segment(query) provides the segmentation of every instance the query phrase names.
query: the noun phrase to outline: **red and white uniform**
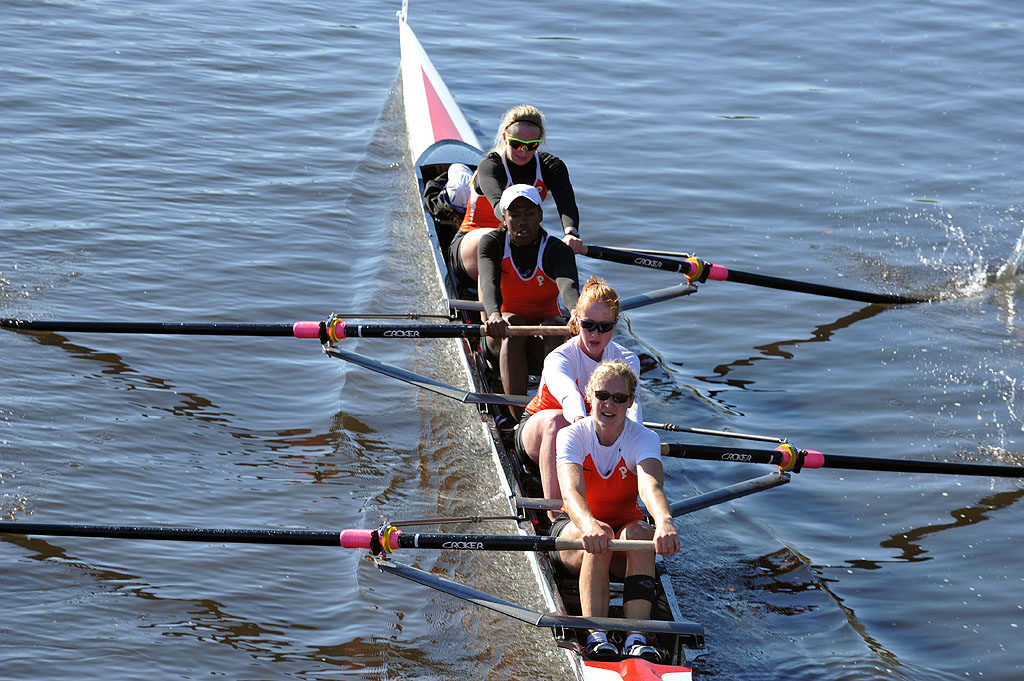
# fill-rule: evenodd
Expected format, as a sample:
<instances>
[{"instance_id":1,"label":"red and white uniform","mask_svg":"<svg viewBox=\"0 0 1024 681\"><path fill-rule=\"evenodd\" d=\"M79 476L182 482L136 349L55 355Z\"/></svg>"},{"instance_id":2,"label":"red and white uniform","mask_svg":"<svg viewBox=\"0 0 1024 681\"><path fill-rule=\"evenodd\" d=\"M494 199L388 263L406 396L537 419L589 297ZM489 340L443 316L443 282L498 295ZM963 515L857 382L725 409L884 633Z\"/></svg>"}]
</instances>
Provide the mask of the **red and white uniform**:
<instances>
[{"instance_id":1,"label":"red and white uniform","mask_svg":"<svg viewBox=\"0 0 1024 681\"><path fill-rule=\"evenodd\" d=\"M644 518L637 502L638 492L637 463L652 457L660 460L660 439L656 432L626 418L623 431L612 445L604 446L599 443L591 416L560 429L556 437L557 465L576 464L583 466L586 504L596 518L617 529L632 521Z\"/></svg>"},{"instance_id":2,"label":"red and white uniform","mask_svg":"<svg viewBox=\"0 0 1024 681\"><path fill-rule=\"evenodd\" d=\"M584 391L592 373L600 361L620 360L627 364L638 378L640 374L640 366L637 355L612 340L606 346L599 361L595 361L584 352L580 345L580 335L575 335L545 357L541 378L537 393L526 407L527 413L534 414L545 409L561 409L565 419L570 423L589 414L589 405L585 400ZM642 413L638 400L634 401L627 413L628 418L638 423L642 423Z\"/></svg>"},{"instance_id":3,"label":"red and white uniform","mask_svg":"<svg viewBox=\"0 0 1024 681\"><path fill-rule=\"evenodd\" d=\"M466 232L479 228L497 228L502 227L495 213L495 208L483 194L478 193L476 182L470 181L470 197L466 207L466 212L460 227L460 231ZM548 191L541 175L541 165L535 156L536 176L533 185L537 188L542 201L546 199ZM502 153L501 160L505 170L506 182L505 188L512 185L512 175L509 169L507 160Z\"/></svg>"},{"instance_id":4,"label":"red and white uniform","mask_svg":"<svg viewBox=\"0 0 1024 681\"><path fill-rule=\"evenodd\" d=\"M537 251L537 258L535 266L529 277L524 277L516 267L512 258L510 237L506 234L504 252L501 264L501 282L500 286L502 301L500 311L520 315L528 325L538 324L551 317L559 317L563 314L558 304L559 290L556 280L545 273L542 264L544 253L549 237L542 229L540 246Z\"/></svg>"}]
</instances>

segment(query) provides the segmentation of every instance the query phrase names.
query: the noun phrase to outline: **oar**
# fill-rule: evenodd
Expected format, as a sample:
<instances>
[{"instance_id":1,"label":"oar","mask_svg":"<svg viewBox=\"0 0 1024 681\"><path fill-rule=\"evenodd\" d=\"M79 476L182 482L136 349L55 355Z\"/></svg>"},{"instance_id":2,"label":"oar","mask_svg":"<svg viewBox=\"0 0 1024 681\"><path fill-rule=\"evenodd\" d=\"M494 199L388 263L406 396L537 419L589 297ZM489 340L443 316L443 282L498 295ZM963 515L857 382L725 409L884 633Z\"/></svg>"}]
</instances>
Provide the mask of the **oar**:
<instances>
[{"instance_id":1,"label":"oar","mask_svg":"<svg viewBox=\"0 0 1024 681\"><path fill-rule=\"evenodd\" d=\"M877 304L901 304L927 302L924 298L903 295L870 293L831 286L809 283L729 269L696 258L676 259L657 255L585 244L581 252L583 255L612 262L680 273L695 281L705 282L709 279L719 281L729 281L765 287Z\"/></svg>"},{"instance_id":2,"label":"oar","mask_svg":"<svg viewBox=\"0 0 1024 681\"><path fill-rule=\"evenodd\" d=\"M538 627L581 629L595 629L626 632L639 631L670 634L679 637L684 643L700 648L704 647L704 629L699 623L678 619L672 621L664 620L645 620L605 617L588 617L548 613L541 613L465 585L454 582L425 571L387 559L375 558L377 567L382 571L442 592ZM650 675L642 678L658 678Z\"/></svg>"},{"instance_id":3,"label":"oar","mask_svg":"<svg viewBox=\"0 0 1024 681\"><path fill-rule=\"evenodd\" d=\"M47 536L64 536L145 540L325 546L371 550L375 553L390 553L401 548L473 550L480 551L554 551L583 549L583 541L544 536L488 535L437 533L407 533L392 526L385 526L382 530L352 529L340 530L231 529L187 527L132 526L16 522L0 522L0 533ZM654 551L654 542L643 540L609 540L609 551Z\"/></svg>"},{"instance_id":4,"label":"oar","mask_svg":"<svg viewBox=\"0 0 1024 681\"><path fill-rule=\"evenodd\" d=\"M826 454L813 450L798 449L786 443L773 450L765 450L685 444L661 443L662 456L690 459L778 465L784 471L798 472L803 468L827 468L897 472L964 475L995 477L1024 477L1024 466L904 460L887 458Z\"/></svg>"},{"instance_id":5,"label":"oar","mask_svg":"<svg viewBox=\"0 0 1024 681\"><path fill-rule=\"evenodd\" d=\"M0 533L47 536L65 536L229 543L308 545L368 549L374 553L375 564L381 570L539 627L635 631L674 634L697 646L703 646L703 628L699 624L683 620L671 621L576 616L537 612L473 588L394 561L384 555L400 548L517 551L543 551L582 549L582 540L570 540L539 536L436 534L406 534L389 525L379 531L367 530L320 531L314 530L250 529L222 529L175 527L147 527L9 522L0 522ZM636 540L610 540L609 551L654 551L654 542Z\"/></svg>"},{"instance_id":6,"label":"oar","mask_svg":"<svg viewBox=\"0 0 1024 681\"><path fill-rule=\"evenodd\" d=\"M358 365L381 374L465 403L478 404L492 404L512 406L526 406L531 398L527 396L472 392L461 389L431 378L403 369L399 368L359 354L328 345L321 346L324 353L332 357Z\"/></svg>"},{"instance_id":7,"label":"oar","mask_svg":"<svg viewBox=\"0 0 1024 681\"><path fill-rule=\"evenodd\" d=\"M738 433L730 431L725 431L681 426L673 424L643 421L643 425L648 428L664 430L674 432L681 432L704 435L768 442L785 443L787 440L773 436L760 435L756 434Z\"/></svg>"},{"instance_id":8,"label":"oar","mask_svg":"<svg viewBox=\"0 0 1024 681\"><path fill-rule=\"evenodd\" d=\"M0 327L13 330L131 334L222 335L239 336L286 336L300 338L314 338L326 342L355 337L368 338L478 338L483 332L483 325L454 323L444 324L393 323L385 324L359 324L332 317L325 321L300 321L292 323L168 322L109 322L0 319ZM513 336L540 335L571 335L567 326L509 326L508 333Z\"/></svg>"},{"instance_id":9,"label":"oar","mask_svg":"<svg viewBox=\"0 0 1024 681\"><path fill-rule=\"evenodd\" d=\"M757 478L737 483L681 500L670 505L672 516L677 517L773 488L789 482L791 478L786 472L779 471ZM552 511L561 509L564 503L562 499L537 498L518 496L513 498L517 509L539 510ZM641 504L641 510L646 511L646 507Z\"/></svg>"}]
</instances>

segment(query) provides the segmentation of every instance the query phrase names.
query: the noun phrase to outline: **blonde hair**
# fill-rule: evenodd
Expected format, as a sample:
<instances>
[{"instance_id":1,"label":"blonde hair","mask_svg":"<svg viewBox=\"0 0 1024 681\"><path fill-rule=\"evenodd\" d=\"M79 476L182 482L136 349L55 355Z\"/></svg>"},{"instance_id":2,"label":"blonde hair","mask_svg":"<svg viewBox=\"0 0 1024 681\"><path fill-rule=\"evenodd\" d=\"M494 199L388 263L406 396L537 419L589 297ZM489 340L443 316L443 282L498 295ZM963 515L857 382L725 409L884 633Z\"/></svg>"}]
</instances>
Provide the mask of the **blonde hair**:
<instances>
[{"instance_id":1,"label":"blonde hair","mask_svg":"<svg viewBox=\"0 0 1024 681\"><path fill-rule=\"evenodd\" d=\"M598 382L605 378L612 378L617 377L621 378L626 382L630 394L635 395L638 379L629 366L621 360L606 360L598 364L593 371L587 383L585 390L588 401L592 406L596 401L594 395Z\"/></svg>"},{"instance_id":2,"label":"blonde hair","mask_svg":"<svg viewBox=\"0 0 1024 681\"><path fill-rule=\"evenodd\" d=\"M576 313L569 322L570 330L574 335L580 333L577 317L580 310L591 303L598 302L606 304L613 314L613 321L617 321L619 316L620 308L619 298L616 291L601 278L591 274L583 286L576 304L572 311Z\"/></svg>"},{"instance_id":3,"label":"blonde hair","mask_svg":"<svg viewBox=\"0 0 1024 681\"><path fill-rule=\"evenodd\" d=\"M511 108L505 112L502 118L491 151L501 150L505 144L505 135L509 127L516 123L528 123L539 127L539 139L545 138L545 122L543 114L533 105L522 104Z\"/></svg>"}]
</instances>

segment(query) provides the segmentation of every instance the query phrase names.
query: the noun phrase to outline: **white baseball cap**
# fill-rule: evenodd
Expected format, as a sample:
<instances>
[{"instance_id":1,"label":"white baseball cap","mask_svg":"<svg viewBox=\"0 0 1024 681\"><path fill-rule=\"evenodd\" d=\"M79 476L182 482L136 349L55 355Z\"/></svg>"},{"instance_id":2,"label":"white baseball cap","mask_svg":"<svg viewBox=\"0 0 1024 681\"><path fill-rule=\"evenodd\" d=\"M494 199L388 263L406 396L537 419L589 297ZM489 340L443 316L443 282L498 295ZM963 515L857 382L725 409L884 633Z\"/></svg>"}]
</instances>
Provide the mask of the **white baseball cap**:
<instances>
[{"instance_id":1,"label":"white baseball cap","mask_svg":"<svg viewBox=\"0 0 1024 681\"><path fill-rule=\"evenodd\" d=\"M532 202L538 206L541 206L542 200L538 190L533 185L523 184L515 184L506 188L502 194L499 204L500 213L504 213L515 199L522 197L528 198Z\"/></svg>"},{"instance_id":2,"label":"white baseball cap","mask_svg":"<svg viewBox=\"0 0 1024 681\"><path fill-rule=\"evenodd\" d=\"M448 169L448 179L445 188L449 203L464 212L470 198L471 184L473 173L469 167L460 163L452 163Z\"/></svg>"}]
</instances>

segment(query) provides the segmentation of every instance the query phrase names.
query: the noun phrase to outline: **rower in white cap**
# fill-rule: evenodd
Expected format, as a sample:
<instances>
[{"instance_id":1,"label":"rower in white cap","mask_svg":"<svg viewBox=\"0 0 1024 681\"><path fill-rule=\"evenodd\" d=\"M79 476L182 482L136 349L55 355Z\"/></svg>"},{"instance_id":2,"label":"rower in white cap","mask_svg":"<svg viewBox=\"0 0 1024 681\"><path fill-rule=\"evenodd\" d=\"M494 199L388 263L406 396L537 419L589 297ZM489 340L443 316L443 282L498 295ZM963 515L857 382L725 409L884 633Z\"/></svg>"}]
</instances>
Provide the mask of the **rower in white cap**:
<instances>
[{"instance_id":1,"label":"rower in white cap","mask_svg":"<svg viewBox=\"0 0 1024 681\"><path fill-rule=\"evenodd\" d=\"M517 184L504 189L499 204L503 226L484 235L478 244L479 296L484 308L485 342L488 350L498 361L505 394L524 395L526 391L530 365L539 366L547 352L565 341L560 336L534 337L510 337L507 332L510 325L562 325L567 323L560 306L572 310L579 296L578 274L572 248L556 238L549 237L542 227L542 198L533 185ZM523 410L517 408L512 416L517 420Z\"/></svg>"}]
</instances>

